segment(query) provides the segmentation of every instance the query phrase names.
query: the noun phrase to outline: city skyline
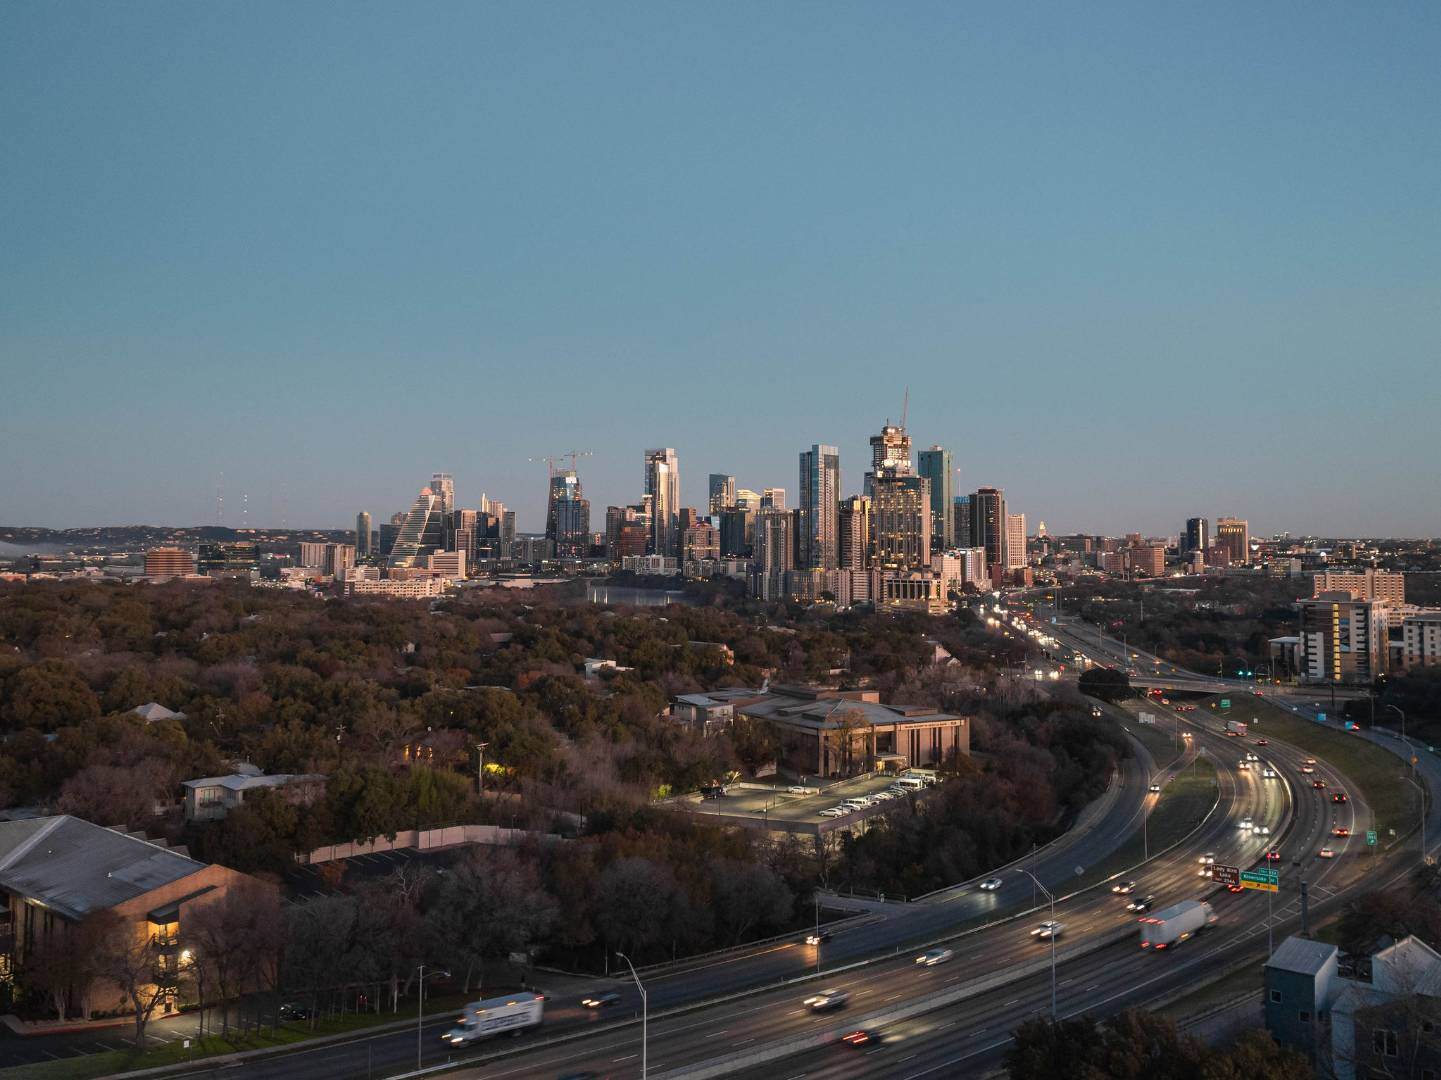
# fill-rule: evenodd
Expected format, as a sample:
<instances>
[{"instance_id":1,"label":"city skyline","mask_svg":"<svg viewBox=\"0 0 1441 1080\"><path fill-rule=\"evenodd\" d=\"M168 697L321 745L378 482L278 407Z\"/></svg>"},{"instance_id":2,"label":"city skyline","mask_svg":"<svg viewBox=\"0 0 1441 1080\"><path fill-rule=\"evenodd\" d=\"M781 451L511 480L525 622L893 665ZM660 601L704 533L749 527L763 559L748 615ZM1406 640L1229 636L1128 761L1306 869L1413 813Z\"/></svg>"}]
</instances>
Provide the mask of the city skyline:
<instances>
[{"instance_id":1,"label":"city skyline","mask_svg":"<svg viewBox=\"0 0 1441 1080\"><path fill-rule=\"evenodd\" d=\"M918 446L945 445L960 469L956 491L994 484L1058 530L1172 532L1194 514L1245 516L1257 532L1427 536L1441 533L1441 471L1424 467L1441 376L1431 344L1441 336L1441 113L1441 8L1414 4L1293 13L1249 8L967 11L934 4L708 11L639 7L567 11L447 5L351 11L266 3L220 10L185 5L22 5L9 11L0 45L0 117L8 136L0 294L0 420L10 452L0 480L0 517L15 525L207 524L222 473L230 525L246 493L251 525L345 526L364 507L381 520L414 500L416 477L447 467L472 506L482 490L514 505L527 532L540 530L547 488L531 458L591 447L581 475L593 506L633 502L638 452L672 445L686 462L681 504L704 508L710 470L751 488L795 485L795 454L816 442L840 447L847 492L857 491L866 440L912 389L908 425Z\"/></svg>"}]
</instances>

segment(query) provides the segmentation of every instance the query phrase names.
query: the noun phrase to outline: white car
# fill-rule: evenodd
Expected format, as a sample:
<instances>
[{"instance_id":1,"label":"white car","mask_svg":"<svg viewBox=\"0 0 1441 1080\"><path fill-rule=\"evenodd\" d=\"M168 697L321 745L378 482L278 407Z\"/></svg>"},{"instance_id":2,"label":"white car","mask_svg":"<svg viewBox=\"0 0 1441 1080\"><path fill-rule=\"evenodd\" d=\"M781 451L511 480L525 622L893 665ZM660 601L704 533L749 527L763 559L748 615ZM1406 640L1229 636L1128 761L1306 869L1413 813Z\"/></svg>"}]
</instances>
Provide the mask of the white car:
<instances>
[{"instance_id":1,"label":"white car","mask_svg":"<svg viewBox=\"0 0 1441 1080\"><path fill-rule=\"evenodd\" d=\"M989 877L980 884L981 892L994 892L1001 887L1001 879L997 877Z\"/></svg>"},{"instance_id":2,"label":"white car","mask_svg":"<svg viewBox=\"0 0 1441 1080\"><path fill-rule=\"evenodd\" d=\"M1064 923L1049 920L1042 923L1031 931L1031 936L1036 937L1040 940L1050 940L1060 937L1064 931Z\"/></svg>"},{"instance_id":3,"label":"white car","mask_svg":"<svg viewBox=\"0 0 1441 1080\"><path fill-rule=\"evenodd\" d=\"M1211 865L1215 863L1216 857L1214 853L1205 853L1199 857L1198 862L1204 865Z\"/></svg>"},{"instance_id":4,"label":"white car","mask_svg":"<svg viewBox=\"0 0 1441 1080\"><path fill-rule=\"evenodd\" d=\"M1251 831L1254 827L1253 821L1249 816L1241 820L1238 827L1244 831Z\"/></svg>"},{"instance_id":5,"label":"white car","mask_svg":"<svg viewBox=\"0 0 1441 1080\"><path fill-rule=\"evenodd\" d=\"M838 818L846 815L850 811L837 807L832 807L819 812L819 816L829 818Z\"/></svg>"},{"instance_id":6,"label":"white car","mask_svg":"<svg viewBox=\"0 0 1441 1080\"><path fill-rule=\"evenodd\" d=\"M806 795L811 793L811 790L801 785L792 785L787 788L787 793L795 795Z\"/></svg>"},{"instance_id":7,"label":"white car","mask_svg":"<svg viewBox=\"0 0 1441 1080\"><path fill-rule=\"evenodd\" d=\"M926 966L934 966L950 960L953 956L953 950L944 948L936 948L927 951L916 958L916 964Z\"/></svg>"},{"instance_id":8,"label":"white car","mask_svg":"<svg viewBox=\"0 0 1441 1080\"><path fill-rule=\"evenodd\" d=\"M1122 881L1115 884L1111 887L1112 894L1128 895L1134 891L1136 887L1136 881Z\"/></svg>"},{"instance_id":9,"label":"white car","mask_svg":"<svg viewBox=\"0 0 1441 1080\"><path fill-rule=\"evenodd\" d=\"M1250 762L1243 759L1238 762L1238 769L1243 770L1248 770L1250 767Z\"/></svg>"}]
</instances>

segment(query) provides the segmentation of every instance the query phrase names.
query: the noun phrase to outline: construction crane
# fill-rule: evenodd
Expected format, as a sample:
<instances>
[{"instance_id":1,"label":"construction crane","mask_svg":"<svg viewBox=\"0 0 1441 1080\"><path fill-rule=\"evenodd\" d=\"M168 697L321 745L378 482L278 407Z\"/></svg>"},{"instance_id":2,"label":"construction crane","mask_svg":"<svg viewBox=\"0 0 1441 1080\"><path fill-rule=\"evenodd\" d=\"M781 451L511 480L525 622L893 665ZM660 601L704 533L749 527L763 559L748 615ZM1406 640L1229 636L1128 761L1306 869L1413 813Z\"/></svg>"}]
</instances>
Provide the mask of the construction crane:
<instances>
[{"instance_id":1,"label":"construction crane","mask_svg":"<svg viewBox=\"0 0 1441 1080\"><path fill-rule=\"evenodd\" d=\"M549 477L557 474L556 462L563 462L568 459L570 463L568 471L574 472L579 458L592 456L593 452L589 450L579 450L573 449L559 454L533 457L528 458L528 462L543 462L547 464Z\"/></svg>"}]
</instances>

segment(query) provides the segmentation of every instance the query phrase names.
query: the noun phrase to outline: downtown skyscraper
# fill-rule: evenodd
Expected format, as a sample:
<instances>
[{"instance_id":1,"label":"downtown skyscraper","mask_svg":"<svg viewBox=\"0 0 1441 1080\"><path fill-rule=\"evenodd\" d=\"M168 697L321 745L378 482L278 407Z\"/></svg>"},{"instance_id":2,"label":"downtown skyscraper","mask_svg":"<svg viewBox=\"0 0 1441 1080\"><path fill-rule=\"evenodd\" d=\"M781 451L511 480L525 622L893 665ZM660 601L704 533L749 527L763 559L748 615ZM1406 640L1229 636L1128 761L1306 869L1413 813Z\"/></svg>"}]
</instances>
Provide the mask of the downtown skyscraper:
<instances>
[{"instance_id":1,"label":"downtown skyscraper","mask_svg":"<svg viewBox=\"0 0 1441 1080\"><path fill-rule=\"evenodd\" d=\"M671 447L645 450L645 482L644 491L651 516L651 534L648 546L650 554L675 557L680 556L680 530L679 526L680 488L678 457L676 450Z\"/></svg>"},{"instance_id":2,"label":"downtown skyscraper","mask_svg":"<svg viewBox=\"0 0 1441 1080\"><path fill-rule=\"evenodd\" d=\"M954 473L951 453L937 444L918 453L918 474L928 479L930 484L930 505L932 522L931 543L933 550L948 550L956 546L953 482Z\"/></svg>"},{"instance_id":3,"label":"downtown skyscraper","mask_svg":"<svg viewBox=\"0 0 1441 1080\"><path fill-rule=\"evenodd\" d=\"M799 455L800 502L797 513L798 534L797 539L798 568L804 570L835 570L839 565L839 520L840 476L839 449L833 446L815 444L811 449Z\"/></svg>"}]
</instances>

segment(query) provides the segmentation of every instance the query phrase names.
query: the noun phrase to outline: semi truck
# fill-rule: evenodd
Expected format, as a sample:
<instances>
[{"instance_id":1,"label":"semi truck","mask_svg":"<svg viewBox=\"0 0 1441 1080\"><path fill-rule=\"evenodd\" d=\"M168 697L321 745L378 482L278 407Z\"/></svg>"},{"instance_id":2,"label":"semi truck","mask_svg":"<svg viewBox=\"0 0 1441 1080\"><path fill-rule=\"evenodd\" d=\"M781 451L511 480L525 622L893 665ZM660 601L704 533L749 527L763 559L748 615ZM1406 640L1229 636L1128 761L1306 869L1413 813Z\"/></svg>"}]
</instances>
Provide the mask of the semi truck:
<instances>
[{"instance_id":1,"label":"semi truck","mask_svg":"<svg viewBox=\"0 0 1441 1080\"><path fill-rule=\"evenodd\" d=\"M1140 919L1141 948L1159 951L1176 945L1216 922L1217 918L1210 905L1201 901L1187 900Z\"/></svg>"},{"instance_id":2,"label":"semi truck","mask_svg":"<svg viewBox=\"0 0 1441 1080\"><path fill-rule=\"evenodd\" d=\"M1226 734L1243 737L1247 735L1247 723L1241 721L1229 720L1226 724Z\"/></svg>"},{"instance_id":3,"label":"semi truck","mask_svg":"<svg viewBox=\"0 0 1441 1080\"><path fill-rule=\"evenodd\" d=\"M442 1035L442 1040L453 1046L465 1045L502 1032L518 1034L522 1031L541 1024L545 999L541 993L518 992L511 994L470 1003L464 1006L455 1026Z\"/></svg>"}]
</instances>

